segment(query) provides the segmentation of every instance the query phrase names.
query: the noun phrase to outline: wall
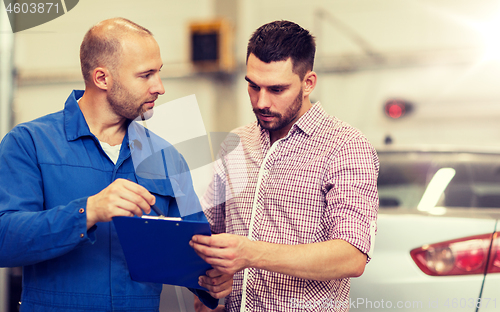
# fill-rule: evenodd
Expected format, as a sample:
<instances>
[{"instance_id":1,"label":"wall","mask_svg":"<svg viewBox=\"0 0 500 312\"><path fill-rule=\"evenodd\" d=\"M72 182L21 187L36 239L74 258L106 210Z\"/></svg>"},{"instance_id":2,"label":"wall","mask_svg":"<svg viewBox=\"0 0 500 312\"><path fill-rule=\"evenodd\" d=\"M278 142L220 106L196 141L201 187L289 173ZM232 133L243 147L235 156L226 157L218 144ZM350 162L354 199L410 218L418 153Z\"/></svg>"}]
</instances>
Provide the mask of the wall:
<instances>
[{"instance_id":1,"label":"wall","mask_svg":"<svg viewBox=\"0 0 500 312\"><path fill-rule=\"evenodd\" d=\"M314 100L320 100L326 111L361 129L376 146L382 147L385 135L391 135L395 145L472 145L480 147L497 145L499 133L496 121L500 112L500 92L498 86L500 71L498 38L500 34L500 2L496 0L471 1L467 0L389 0L289 1L241 1L245 12L241 27L245 29L246 36L238 38L239 46L244 46L245 41L253 30L264 23L278 19L290 19L311 30L317 39L317 54L315 68L319 76L317 88L310 97ZM415 104L415 112L400 120L390 120L383 114L383 105L386 100L393 97L408 99ZM238 84L239 103L241 107L240 119L243 123L253 121L252 113L242 107L248 105L245 82Z\"/></svg>"},{"instance_id":2,"label":"wall","mask_svg":"<svg viewBox=\"0 0 500 312\"><path fill-rule=\"evenodd\" d=\"M136 4L132 2L83 0L69 13L53 21L16 35L16 66L20 77L15 99L16 123L29 120L46 113L60 109L69 89L82 86L79 70L78 47L84 34L91 25L105 18L123 15L151 29L160 45L165 68L162 72L167 93L158 100L159 104L185 95L196 93L208 131L226 131L254 120L249 104L244 78L245 70L244 65L247 41L253 31L262 24L277 19L290 19L311 30L317 38L317 56L315 68L319 75L319 83L311 98L321 101L327 111L363 130L377 145L386 134L399 135L406 129L408 133L394 141L399 143L414 144L431 138L450 142L456 139L455 131L439 130L439 125L452 127L469 114L472 103L477 120L492 119L492 113L500 97L495 84L498 79L498 63L479 63L484 51L492 51L497 33L484 31L485 27L500 18L499 0L374 0L300 1L224 0L202 1L190 0L181 2L146 0ZM234 75L224 78L192 74L189 62L188 22L195 20L203 20L222 15L230 18L235 25L235 55L238 65ZM416 103L417 109L412 117L395 122L384 119L381 106L388 97L403 97ZM469 135L475 131L483 133L489 122L469 121L465 124ZM454 107L455 118L448 117L450 106ZM434 131L442 132L442 136L432 136ZM370 53L377 55L380 59L370 58ZM466 137L458 130L461 138Z\"/></svg>"},{"instance_id":3,"label":"wall","mask_svg":"<svg viewBox=\"0 0 500 312\"><path fill-rule=\"evenodd\" d=\"M211 106L211 89L209 80L195 77L191 79L168 80L172 77L185 77L190 68L189 60L188 23L194 20L207 19L213 16L213 1L204 0L200 1L192 0L176 1L144 0L139 2L110 0L106 1L88 0L80 1L74 9L59 18L34 28L16 34L15 58L19 87L16 91L15 102L16 123L27 121L47 113L60 110L71 88L83 88L79 64L79 46L86 31L94 24L104 19L119 16L128 18L152 31L160 47L164 64L163 75L167 94L159 98L158 103L169 101L181 96L199 92L202 107ZM202 110L209 115L210 107ZM207 117L208 124L211 118Z\"/></svg>"}]
</instances>

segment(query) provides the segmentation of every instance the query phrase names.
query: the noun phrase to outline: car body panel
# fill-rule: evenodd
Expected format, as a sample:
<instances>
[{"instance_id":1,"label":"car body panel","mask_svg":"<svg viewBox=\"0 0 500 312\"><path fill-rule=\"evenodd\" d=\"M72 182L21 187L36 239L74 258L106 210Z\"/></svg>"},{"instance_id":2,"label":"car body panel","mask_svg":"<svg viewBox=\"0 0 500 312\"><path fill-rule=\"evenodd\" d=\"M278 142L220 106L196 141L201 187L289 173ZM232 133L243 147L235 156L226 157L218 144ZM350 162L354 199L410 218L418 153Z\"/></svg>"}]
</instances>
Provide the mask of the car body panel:
<instances>
[{"instance_id":1,"label":"car body panel","mask_svg":"<svg viewBox=\"0 0 500 312\"><path fill-rule=\"evenodd\" d=\"M500 153L496 152L429 150L393 150L380 152L381 180L379 176L379 193L381 201L377 224L377 232L373 257L366 267L362 277L351 279L351 290L350 294L352 311L447 311L491 311L500 309L500 273L459 275L449 276L431 276L424 273L417 265L410 255L410 250L424 246L464 238L475 235L491 234L500 230L498 223L500 219L500 204L498 200L500 193ZM445 186L441 194L436 197L436 205L430 208L422 207L424 194L439 169L448 167L456 169L456 174ZM478 297L483 299L481 307L477 310Z\"/></svg>"},{"instance_id":2,"label":"car body panel","mask_svg":"<svg viewBox=\"0 0 500 312\"><path fill-rule=\"evenodd\" d=\"M500 311L500 273L492 273L486 275L484 284L482 292L482 301L479 310L481 312ZM500 225L497 221L496 230L498 233L500 230Z\"/></svg>"},{"instance_id":3,"label":"car body panel","mask_svg":"<svg viewBox=\"0 0 500 312\"><path fill-rule=\"evenodd\" d=\"M411 257L409 251L415 248L420 247L426 244L445 241L461 237L490 233L494 232L496 220L491 218L481 219L470 219L454 217L429 216L405 214L388 215L380 214L378 220L378 229L373 257L366 267L365 271L361 277L351 279L351 300L362 304L350 306L360 311L374 309L373 304L378 300L380 306L382 300L387 304L383 306L393 311L398 309L398 304L406 311L430 311L443 310L452 305L455 298L478 299L484 275L453 276L439 277L426 275L417 266ZM465 308L455 307L453 311L476 311L467 307L466 303ZM372 305L362 303L364 298L364 302L372 301ZM402 249L409 252L403 254Z\"/></svg>"}]
</instances>

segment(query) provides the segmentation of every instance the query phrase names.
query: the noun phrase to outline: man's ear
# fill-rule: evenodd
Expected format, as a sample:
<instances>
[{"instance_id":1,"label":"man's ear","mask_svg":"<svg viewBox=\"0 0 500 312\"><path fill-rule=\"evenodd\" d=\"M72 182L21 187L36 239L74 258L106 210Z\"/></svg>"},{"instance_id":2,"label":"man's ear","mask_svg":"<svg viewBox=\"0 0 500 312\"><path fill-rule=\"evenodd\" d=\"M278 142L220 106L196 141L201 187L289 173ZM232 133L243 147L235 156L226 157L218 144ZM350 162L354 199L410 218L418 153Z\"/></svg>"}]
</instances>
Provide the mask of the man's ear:
<instances>
[{"instance_id":1,"label":"man's ear","mask_svg":"<svg viewBox=\"0 0 500 312\"><path fill-rule=\"evenodd\" d=\"M98 67L93 70L93 76L92 74L93 82L96 86L97 87L102 90L108 90L111 77L109 70L103 67Z\"/></svg>"},{"instance_id":2,"label":"man's ear","mask_svg":"<svg viewBox=\"0 0 500 312\"><path fill-rule=\"evenodd\" d=\"M315 88L317 81L317 76L315 72L314 71L310 71L306 73L303 80L304 92L304 96L308 96Z\"/></svg>"}]
</instances>

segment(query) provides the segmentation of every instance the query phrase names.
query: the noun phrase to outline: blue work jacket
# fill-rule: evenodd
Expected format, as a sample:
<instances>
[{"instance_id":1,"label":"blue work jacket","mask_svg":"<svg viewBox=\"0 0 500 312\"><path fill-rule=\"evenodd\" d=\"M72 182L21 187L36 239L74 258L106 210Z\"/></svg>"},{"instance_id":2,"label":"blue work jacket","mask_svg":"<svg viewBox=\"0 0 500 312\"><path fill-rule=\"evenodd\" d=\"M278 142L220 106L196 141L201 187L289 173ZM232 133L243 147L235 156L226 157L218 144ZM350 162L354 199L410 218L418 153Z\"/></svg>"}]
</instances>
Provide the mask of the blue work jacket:
<instances>
[{"instance_id":1,"label":"blue work jacket","mask_svg":"<svg viewBox=\"0 0 500 312\"><path fill-rule=\"evenodd\" d=\"M116 179L127 179L146 187L156 198L156 204L167 216L179 216L176 200L169 179L153 181L136 174L131 157L132 144L128 144L128 133L124 138L116 166L107 156L96 137L91 133L77 102L84 91L73 91L67 100L63 110L17 126L4 137L0 145L0 267L23 266L23 286L21 311L158 311L162 284L136 282L131 280L121 246L112 222L97 224L87 231L86 208L87 198L100 192ZM169 165L188 167L181 155L170 152ZM206 293L194 290L208 306L215 307L218 302ZM199 204L189 179L189 188L183 193ZM185 217L185 219L205 219L203 212Z\"/></svg>"}]
</instances>

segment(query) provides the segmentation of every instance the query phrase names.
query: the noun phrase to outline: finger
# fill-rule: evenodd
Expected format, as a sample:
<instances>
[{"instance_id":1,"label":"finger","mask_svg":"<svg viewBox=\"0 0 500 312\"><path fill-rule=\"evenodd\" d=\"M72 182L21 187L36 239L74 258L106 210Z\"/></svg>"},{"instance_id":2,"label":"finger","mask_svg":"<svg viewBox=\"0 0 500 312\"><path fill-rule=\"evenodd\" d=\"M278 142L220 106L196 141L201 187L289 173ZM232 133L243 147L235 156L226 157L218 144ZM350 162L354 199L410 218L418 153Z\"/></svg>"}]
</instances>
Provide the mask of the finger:
<instances>
[{"instance_id":1,"label":"finger","mask_svg":"<svg viewBox=\"0 0 500 312\"><path fill-rule=\"evenodd\" d=\"M199 281L205 283L203 284L215 286L222 285L233 279L233 275L229 274L222 274L221 272L221 275L214 278L211 278L207 276L201 276L199 277Z\"/></svg>"},{"instance_id":2,"label":"finger","mask_svg":"<svg viewBox=\"0 0 500 312\"><path fill-rule=\"evenodd\" d=\"M128 180L123 180L123 186L134 193L142 197L150 206L154 204L156 200L155 196L150 193L146 188L138 184Z\"/></svg>"},{"instance_id":3,"label":"finger","mask_svg":"<svg viewBox=\"0 0 500 312\"><path fill-rule=\"evenodd\" d=\"M216 269L225 274L234 274L236 271L236 269L233 269L234 266L232 261L226 259L222 259L213 257L205 257L204 261L209 264Z\"/></svg>"},{"instance_id":4,"label":"finger","mask_svg":"<svg viewBox=\"0 0 500 312\"><path fill-rule=\"evenodd\" d=\"M142 215L142 210L146 213L150 213L151 209L151 207L147 201L142 197L141 196L126 189L125 189L120 193L120 197L124 200L128 202L129 203L123 203L122 201L122 206L124 209L131 210L137 210L135 209L141 210L140 215Z\"/></svg>"},{"instance_id":5,"label":"finger","mask_svg":"<svg viewBox=\"0 0 500 312\"><path fill-rule=\"evenodd\" d=\"M199 285L206 288L211 296L218 299L222 298L230 294L232 290L232 278L231 280L219 285L214 285L206 284L202 282L198 283L201 284Z\"/></svg>"},{"instance_id":6,"label":"finger","mask_svg":"<svg viewBox=\"0 0 500 312\"><path fill-rule=\"evenodd\" d=\"M217 285L233 279L233 275L226 272L223 272L217 269L218 268L214 268L206 271L206 276L202 276L205 280L205 282L213 285Z\"/></svg>"},{"instance_id":7,"label":"finger","mask_svg":"<svg viewBox=\"0 0 500 312\"><path fill-rule=\"evenodd\" d=\"M205 276L200 276L199 279L199 281L204 283L204 284L216 286L221 284L225 282L225 280L220 280L217 278L212 278Z\"/></svg>"},{"instance_id":8,"label":"finger","mask_svg":"<svg viewBox=\"0 0 500 312\"><path fill-rule=\"evenodd\" d=\"M114 216L120 215L127 214L127 213L133 216L139 216L139 217L143 215L143 211L138 206L131 202L127 200L120 198L119 200L115 201L114 206L111 211L111 214Z\"/></svg>"},{"instance_id":9,"label":"finger","mask_svg":"<svg viewBox=\"0 0 500 312\"><path fill-rule=\"evenodd\" d=\"M215 269L211 269L206 271L206 276L210 277L211 278L215 278L219 277L223 275L223 273Z\"/></svg>"},{"instance_id":10,"label":"finger","mask_svg":"<svg viewBox=\"0 0 500 312\"><path fill-rule=\"evenodd\" d=\"M108 204L107 205L111 208L116 207L131 211L136 215L142 215L142 211L149 213L151 208L148 202L141 196L135 193L125 186L128 185L132 185L131 187L133 188L134 183L130 181L122 179L118 179L111 184L98 194L99 195L103 196ZM123 201L127 201L133 204L132 206ZM143 210L138 212L136 209Z\"/></svg>"},{"instance_id":11,"label":"finger","mask_svg":"<svg viewBox=\"0 0 500 312\"><path fill-rule=\"evenodd\" d=\"M211 236L201 235L194 235L192 238L192 240L193 242L198 244L199 246L200 244L203 245L210 246L211 244Z\"/></svg>"},{"instance_id":12,"label":"finger","mask_svg":"<svg viewBox=\"0 0 500 312\"><path fill-rule=\"evenodd\" d=\"M227 289L223 287L219 286L208 285L206 284L200 283L198 284L202 287L205 287L210 295L215 298L219 299L222 298L225 293Z\"/></svg>"},{"instance_id":13,"label":"finger","mask_svg":"<svg viewBox=\"0 0 500 312\"><path fill-rule=\"evenodd\" d=\"M195 249L195 251L199 257L207 263L213 265L212 263L217 262L215 261L219 258L216 258L208 256L203 252L197 249ZM226 272L222 269L226 269L224 268L220 269L217 269L221 272Z\"/></svg>"},{"instance_id":14,"label":"finger","mask_svg":"<svg viewBox=\"0 0 500 312\"><path fill-rule=\"evenodd\" d=\"M136 205L140 209L146 213L151 213L151 207L150 202L155 202L155 197L151 194L143 187L135 183L128 180L123 179L119 179L112 183L112 187L111 191L115 194L124 199ZM131 209L131 206L126 206L126 209ZM153 201L150 201L152 197Z\"/></svg>"},{"instance_id":15,"label":"finger","mask_svg":"<svg viewBox=\"0 0 500 312\"><path fill-rule=\"evenodd\" d=\"M216 285L220 285L233 280L233 274L224 274L219 277L215 278L215 281Z\"/></svg>"},{"instance_id":16,"label":"finger","mask_svg":"<svg viewBox=\"0 0 500 312\"><path fill-rule=\"evenodd\" d=\"M222 249L218 248L212 248L206 245L200 244L194 242L192 243L190 242L191 247L201 256L202 255L206 258L219 258L222 251Z\"/></svg>"},{"instance_id":17,"label":"finger","mask_svg":"<svg viewBox=\"0 0 500 312\"><path fill-rule=\"evenodd\" d=\"M133 217L134 215L135 214L127 210L121 209L117 209L115 215L114 213L113 217L116 216L122 216ZM110 221L113 219L111 218L109 221Z\"/></svg>"},{"instance_id":18,"label":"finger","mask_svg":"<svg viewBox=\"0 0 500 312\"><path fill-rule=\"evenodd\" d=\"M234 261L235 259L234 254L230 251L224 249L218 248L213 248L202 245L194 244L193 249L194 247L195 251L204 261L223 274L233 274L239 270L235 265Z\"/></svg>"},{"instance_id":19,"label":"finger","mask_svg":"<svg viewBox=\"0 0 500 312\"><path fill-rule=\"evenodd\" d=\"M211 258L206 256L202 254L199 254L200 258L202 258L205 262L209 264L213 267L219 271L224 273L225 274L233 274L236 273L229 269L230 268L230 264L227 262L220 262L220 259L215 258Z\"/></svg>"},{"instance_id":20,"label":"finger","mask_svg":"<svg viewBox=\"0 0 500 312\"><path fill-rule=\"evenodd\" d=\"M112 207L107 211L99 216L96 220L96 222L107 222L112 221L112 218L118 216L134 217L134 213L129 211L125 209L121 209L120 207L115 206L113 207Z\"/></svg>"},{"instance_id":21,"label":"finger","mask_svg":"<svg viewBox=\"0 0 500 312\"><path fill-rule=\"evenodd\" d=\"M218 248L226 247L230 246L234 241L236 237L236 235L232 235L224 233L222 234L214 234L210 236L200 235L194 235L192 238L193 241L197 243L213 247L220 247Z\"/></svg>"}]
</instances>

